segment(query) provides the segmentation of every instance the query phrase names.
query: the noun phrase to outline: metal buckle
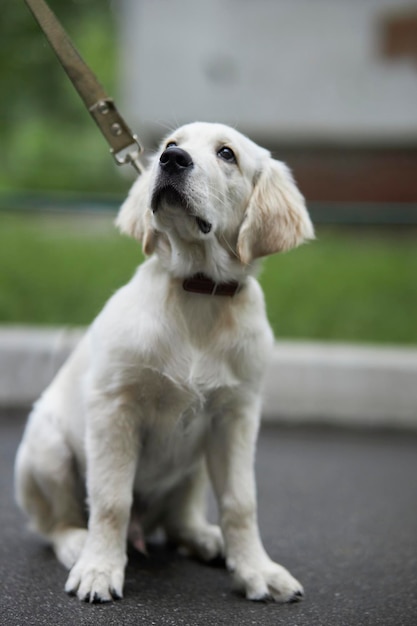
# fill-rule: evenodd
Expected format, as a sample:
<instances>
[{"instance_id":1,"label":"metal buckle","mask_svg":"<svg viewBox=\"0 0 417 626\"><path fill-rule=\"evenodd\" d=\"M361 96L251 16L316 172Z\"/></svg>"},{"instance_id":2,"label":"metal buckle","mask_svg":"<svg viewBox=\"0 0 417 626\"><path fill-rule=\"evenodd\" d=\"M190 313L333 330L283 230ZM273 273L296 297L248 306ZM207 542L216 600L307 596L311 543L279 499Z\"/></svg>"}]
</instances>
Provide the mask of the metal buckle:
<instances>
[{"instance_id":1,"label":"metal buckle","mask_svg":"<svg viewBox=\"0 0 417 626\"><path fill-rule=\"evenodd\" d=\"M143 149L136 134L132 134L132 136L134 143L119 151L115 153L114 149L110 149L111 154L112 154L115 161L118 166L119 166L131 163L140 175L143 171L143 166L138 158L143 151Z\"/></svg>"}]
</instances>

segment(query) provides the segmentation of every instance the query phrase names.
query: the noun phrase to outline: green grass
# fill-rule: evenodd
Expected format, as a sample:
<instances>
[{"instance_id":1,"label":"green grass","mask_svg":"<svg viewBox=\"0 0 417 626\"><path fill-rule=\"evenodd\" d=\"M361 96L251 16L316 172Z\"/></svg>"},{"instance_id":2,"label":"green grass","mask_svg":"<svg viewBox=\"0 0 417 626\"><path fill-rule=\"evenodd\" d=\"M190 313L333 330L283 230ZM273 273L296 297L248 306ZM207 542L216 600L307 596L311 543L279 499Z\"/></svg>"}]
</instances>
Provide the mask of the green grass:
<instances>
[{"instance_id":1,"label":"green grass","mask_svg":"<svg viewBox=\"0 0 417 626\"><path fill-rule=\"evenodd\" d=\"M417 248L414 235L400 236L382 232L362 232L358 229L348 230L319 230L318 238L315 242L284 255L272 257L266 261L261 279L267 298L269 316L276 335L282 337L386 343L417 343Z\"/></svg>"},{"instance_id":2,"label":"green grass","mask_svg":"<svg viewBox=\"0 0 417 626\"><path fill-rule=\"evenodd\" d=\"M17 216L3 213L0 217L0 322L39 324L58 324L81 325L88 324L100 310L107 299L114 291L130 278L136 265L142 260L139 243L118 235L112 225L112 219L95 217L88 219L82 216L37 217L26 214Z\"/></svg>"},{"instance_id":3,"label":"green grass","mask_svg":"<svg viewBox=\"0 0 417 626\"><path fill-rule=\"evenodd\" d=\"M317 241L284 255L277 255L266 260L260 278L265 291L269 318L278 338L333 340L360 342L417 344L417 249L414 236L341 229L337 230L319 229ZM117 234L110 216L58 216L0 213L0 323L85 325L91 321L111 294L129 279L142 257L139 244Z\"/></svg>"}]
</instances>

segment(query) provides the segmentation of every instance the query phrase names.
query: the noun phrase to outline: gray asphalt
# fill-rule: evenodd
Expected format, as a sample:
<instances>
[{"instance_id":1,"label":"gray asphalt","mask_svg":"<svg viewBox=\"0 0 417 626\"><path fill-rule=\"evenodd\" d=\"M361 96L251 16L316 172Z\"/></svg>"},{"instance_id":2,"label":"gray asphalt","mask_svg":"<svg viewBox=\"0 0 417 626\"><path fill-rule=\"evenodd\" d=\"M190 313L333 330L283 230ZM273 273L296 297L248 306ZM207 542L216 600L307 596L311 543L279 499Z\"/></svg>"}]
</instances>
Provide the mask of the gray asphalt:
<instances>
[{"instance_id":1,"label":"gray asphalt","mask_svg":"<svg viewBox=\"0 0 417 626\"><path fill-rule=\"evenodd\" d=\"M148 559L131 554L127 570L124 600L107 605L89 605L67 596L63 590L67 573L56 561L49 548L27 530L22 516L13 502L12 471L15 452L25 420L21 413L3 411L0 415L0 474L1 496L0 523L0 624L9 626L38 625L120 625L195 626L216 625L363 626L415 626L417 622L417 435L403 433L361 433L333 430L263 428L259 442L257 468L260 524L264 542L271 556L286 566L304 583L306 599L297 604L250 603L232 591L228 575L221 567L207 566L181 556L162 546L154 546Z\"/></svg>"}]
</instances>

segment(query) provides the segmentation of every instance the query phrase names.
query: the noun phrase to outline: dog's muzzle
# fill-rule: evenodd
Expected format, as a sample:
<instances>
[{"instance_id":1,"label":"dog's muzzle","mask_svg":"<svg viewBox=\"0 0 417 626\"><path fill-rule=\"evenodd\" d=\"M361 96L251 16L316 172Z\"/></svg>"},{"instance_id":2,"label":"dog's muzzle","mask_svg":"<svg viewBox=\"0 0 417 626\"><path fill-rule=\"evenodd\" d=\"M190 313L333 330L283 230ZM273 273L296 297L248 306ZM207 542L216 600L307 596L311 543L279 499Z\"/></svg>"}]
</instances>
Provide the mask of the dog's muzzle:
<instances>
[{"instance_id":1,"label":"dog's muzzle","mask_svg":"<svg viewBox=\"0 0 417 626\"><path fill-rule=\"evenodd\" d=\"M158 181L153 194L151 202L151 207L154 214L158 209L162 200L166 201L170 205L178 205L182 207L192 215L193 211L189 204L186 194L183 192L185 180L187 176L194 166L191 155L186 151L176 146L170 146L163 151L159 160L159 170ZM207 234L211 231L212 225L200 217L195 216L198 227L202 233Z\"/></svg>"}]
</instances>

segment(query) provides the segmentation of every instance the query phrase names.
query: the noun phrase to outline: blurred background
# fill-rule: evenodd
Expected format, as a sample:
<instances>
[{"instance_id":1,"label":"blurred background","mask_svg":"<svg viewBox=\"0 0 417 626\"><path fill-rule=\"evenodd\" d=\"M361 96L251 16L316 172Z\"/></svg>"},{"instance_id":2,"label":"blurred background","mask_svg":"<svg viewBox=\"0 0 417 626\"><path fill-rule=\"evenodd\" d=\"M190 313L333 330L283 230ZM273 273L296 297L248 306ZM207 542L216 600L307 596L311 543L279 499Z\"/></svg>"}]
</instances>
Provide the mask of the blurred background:
<instances>
[{"instance_id":1,"label":"blurred background","mask_svg":"<svg viewBox=\"0 0 417 626\"><path fill-rule=\"evenodd\" d=\"M288 162L305 197L317 229L317 241L291 253L266 260L261 277L276 338L330 340L373 343L417 344L417 2L413 0L257 0L49 0L86 62L91 66L149 152L171 128L194 119L229 123L272 151L275 157ZM0 27L0 135L0 323L87 325L112 292L129 278L142 256L137 243L118 236L111 222L134 176L115 167L108 149L24 3L6 0Z\"/></svg>"}]
</instances>

